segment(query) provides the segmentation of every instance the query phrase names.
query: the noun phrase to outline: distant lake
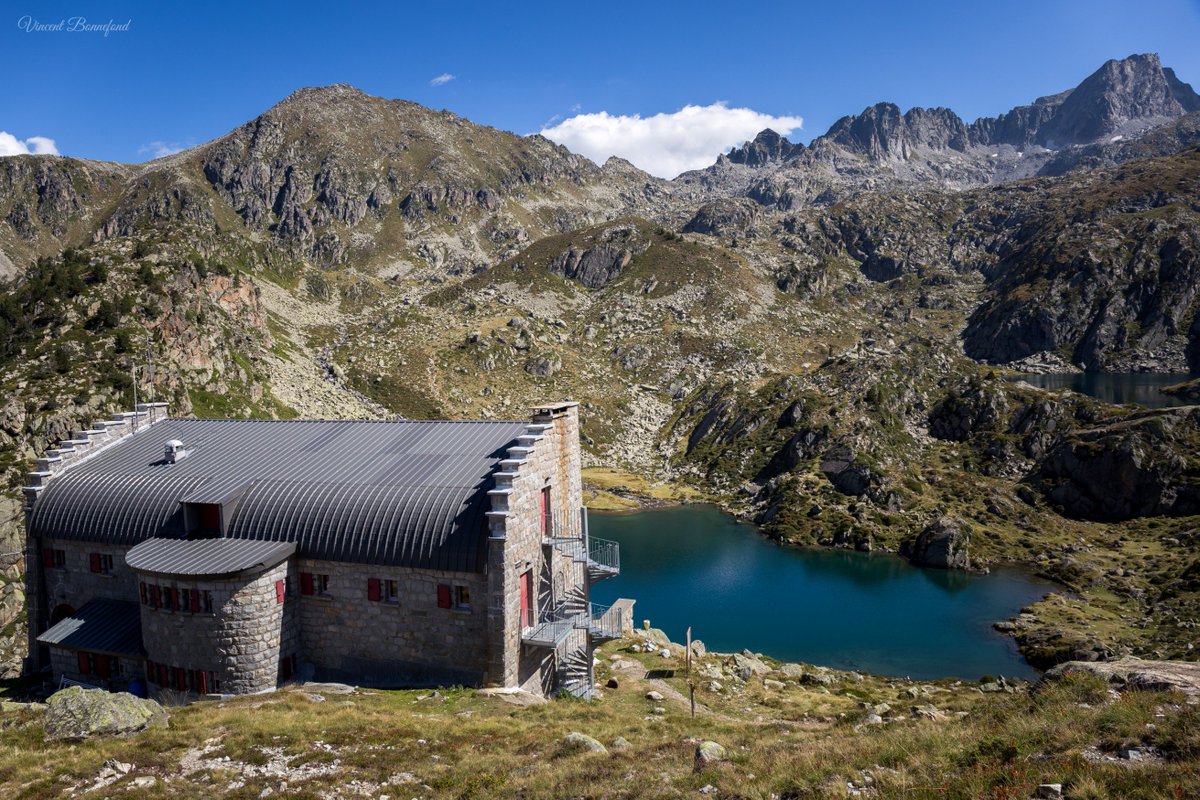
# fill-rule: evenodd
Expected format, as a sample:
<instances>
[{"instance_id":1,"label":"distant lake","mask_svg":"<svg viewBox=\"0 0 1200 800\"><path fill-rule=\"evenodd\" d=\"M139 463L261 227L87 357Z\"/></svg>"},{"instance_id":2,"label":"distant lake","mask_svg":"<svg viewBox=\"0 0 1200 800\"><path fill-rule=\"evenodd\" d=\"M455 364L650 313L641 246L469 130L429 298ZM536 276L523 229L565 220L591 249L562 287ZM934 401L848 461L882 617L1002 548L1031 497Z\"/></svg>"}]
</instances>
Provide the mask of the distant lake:
<instances>
[{"instance_id":1,"label":"distant lake","mask_svg":"<svg viewBox=\"0 0 1200 800\"><path fill-rule=\"evenodd\" d=\"M1134 403L1151 408L1193 405L1196 401L1163 394L1161 388L1183 382L1195 377L1186 373L1083 373L1039 374L1025 374L1013 378L1043 389L1067 389L1111 403L1118 404Z\"/></svg>"},{"instance_id":2,"label":"distant lake","mask_svg":"<svg viewBox=\"0 0 1200 800\"><path fill-rule=\"evenodd\" d=\"M1034 678L1039 674L1022 659L1012 639L993 631L990 623L1008 618L1055 588L1015 569L999 568L984 576L953 571L917 568L898 556L816 548L781 547L765 538L752 526L738 522L715 507L696 505L621 514L590 514L590 535L620 542L621 574L593 586L593 601L607 605L619 597L635 598L635 623L646 619L682 644L688 625L711 651L734 652L746 648L778 659L920 679L951 677L974 679L986 675Z\"/></svg>"}]
</instances>

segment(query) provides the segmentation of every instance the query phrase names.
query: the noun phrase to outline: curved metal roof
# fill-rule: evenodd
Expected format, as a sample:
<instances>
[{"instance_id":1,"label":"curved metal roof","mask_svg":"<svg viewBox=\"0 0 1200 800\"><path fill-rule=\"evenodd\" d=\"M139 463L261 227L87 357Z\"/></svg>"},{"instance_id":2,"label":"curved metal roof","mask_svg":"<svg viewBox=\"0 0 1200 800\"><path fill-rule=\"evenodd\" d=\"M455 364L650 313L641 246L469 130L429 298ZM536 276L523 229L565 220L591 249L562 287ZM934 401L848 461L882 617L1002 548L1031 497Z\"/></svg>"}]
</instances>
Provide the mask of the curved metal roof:
<instances>
[{"instance_id":1,"label":"curved metal roof","mask_svg":"<svg viewBox=\"0 0 1200 800\"><path fill-rule=\"evenodd\" d=\"M294 542L301 557L361 563L462 571L481 571L484 563L485 511L496 465L527 427L522 422L398 422L169 419L109 446L48 482L30 513L30 532L35 536L131 546L152 537L179 538L184 535L182 502L226 501L226 538ZM166 441L180 439L189 454L172 465L163 458Z\"/></svg>"},{"instance_id":2,"label":"curved metal roof","mask_svg":"<svg viewBox=\"0 0 1200 800\"><path fill-rule=\"evenodd\" d=\"M133 571L163 575L212 577L234 575L244 572L262 572L277 565L292 555L297 548L294 543L221 538L192 540L153 538L139 543L125 553L125 562Z\"/></svg>"}]
</instances>

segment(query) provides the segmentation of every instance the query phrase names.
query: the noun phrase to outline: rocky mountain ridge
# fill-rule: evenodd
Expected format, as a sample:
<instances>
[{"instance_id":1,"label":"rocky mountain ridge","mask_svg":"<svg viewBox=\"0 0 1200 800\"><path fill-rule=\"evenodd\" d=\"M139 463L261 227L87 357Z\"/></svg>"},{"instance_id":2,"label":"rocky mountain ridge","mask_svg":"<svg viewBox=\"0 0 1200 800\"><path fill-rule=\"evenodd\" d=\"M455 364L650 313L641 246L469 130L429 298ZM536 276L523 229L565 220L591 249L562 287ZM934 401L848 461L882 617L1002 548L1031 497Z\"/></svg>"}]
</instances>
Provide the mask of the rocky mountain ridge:
<instances>
[{"instance_id":1,"label":"rocky mountain ridge","mask_svg":"<svg viewBox=\"0 0 1200 800\"><path fill-rule=\"evenodd\" d=\"M999 116L981 118L968 124L950 109L913 107L904 113L893 103L881 102L856 115L844 116L808 145L791 143L769 129L720 158L714 167L680 176L676 181L692 188L744 195L764 204L791 210L813 203L827 204L858 191L932 185L955 189L1005 182L1041 174L1060 174L1085 159L1077 152L1138 139L1186 115L1200 111L1200 95L1162 64L1155 53L1108 61L1076 87L1015 108ZM1180 146L1199 141L1190 125ZM1174 151L1166 142L1164 149L1140 155L1163 155ZM1111 148L1110 159L1120 160L1122 148Z\"/></svg>"}]
</instances>

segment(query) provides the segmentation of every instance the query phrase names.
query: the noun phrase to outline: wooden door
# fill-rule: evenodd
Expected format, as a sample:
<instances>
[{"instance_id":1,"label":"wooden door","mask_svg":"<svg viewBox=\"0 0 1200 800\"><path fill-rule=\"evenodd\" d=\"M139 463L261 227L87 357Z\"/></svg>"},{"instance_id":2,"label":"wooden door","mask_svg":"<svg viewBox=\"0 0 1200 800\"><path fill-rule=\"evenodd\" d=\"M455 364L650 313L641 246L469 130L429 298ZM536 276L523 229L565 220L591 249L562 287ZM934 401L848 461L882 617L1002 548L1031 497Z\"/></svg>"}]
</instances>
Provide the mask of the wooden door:
<instances>
[{"instance_id":1,"label":"wooden door","mask_svg":"<svg viewBox=\"0 0 1200 800\"><path fill-rule=\"evenodd\" d=\"M554 535L552 523L551 490L551 486L546 486L542 488L541 501L541 508L543 524L543 535L549 537Z\"/></svg>"},{"instance_id":2,"label":"wooden door","mask_svg":"<svg viewBox=\"0 0 1200 800\"><path fill-rule=\"evenodd\" d=\"M532 612L533 604L531 571L526 571L521 573L519 587L520 595L521 623L523 627L529 627L533 625Z\"/></svg>"}]
</instances>

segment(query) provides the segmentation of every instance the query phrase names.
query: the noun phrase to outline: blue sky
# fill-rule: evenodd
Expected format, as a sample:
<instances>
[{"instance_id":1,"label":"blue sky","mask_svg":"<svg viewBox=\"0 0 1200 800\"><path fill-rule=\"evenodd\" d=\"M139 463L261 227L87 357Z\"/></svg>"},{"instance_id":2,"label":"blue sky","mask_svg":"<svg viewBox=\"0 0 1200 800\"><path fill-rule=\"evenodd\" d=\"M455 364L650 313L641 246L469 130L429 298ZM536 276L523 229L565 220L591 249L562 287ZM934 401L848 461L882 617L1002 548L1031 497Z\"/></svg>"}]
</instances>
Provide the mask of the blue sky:
<instances>
[{"instance_id":1,"label":"blue sky","mask_svg":"<svg viewBox=\"0 0 1200 800\"><path fill-rule=\"evenodd\" d=\"M343 82L381 96L406 98L500 128L526 134L579 114L656 115L723 101L730 108L751 109L764 117L804 118L790 138L808 141L840 117L878 101L952 108L969 121L1074 85L1107 59L1155 50L1184 80L1200 86L1200 0L972 3L968 2L698 3L627 2L583 3L426 2L348 3L346 9L313 2L123 2L7 0L0 15L0 60L7 77L0 85L0 128L19 140L46 136L63 155L140 162L163 150L208 141L252 118L300 86ZM81 15L91 23L131 21L128 32L25 31L21 19L28 16L46 24ZM695 118L697 137L709 118Z\"/></svg>"}]
</instances>

